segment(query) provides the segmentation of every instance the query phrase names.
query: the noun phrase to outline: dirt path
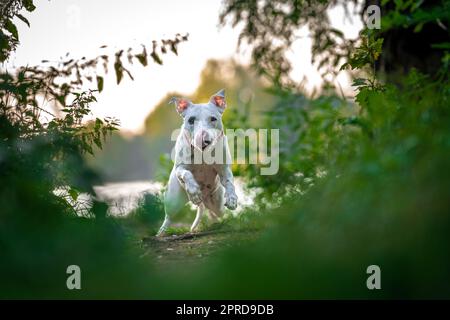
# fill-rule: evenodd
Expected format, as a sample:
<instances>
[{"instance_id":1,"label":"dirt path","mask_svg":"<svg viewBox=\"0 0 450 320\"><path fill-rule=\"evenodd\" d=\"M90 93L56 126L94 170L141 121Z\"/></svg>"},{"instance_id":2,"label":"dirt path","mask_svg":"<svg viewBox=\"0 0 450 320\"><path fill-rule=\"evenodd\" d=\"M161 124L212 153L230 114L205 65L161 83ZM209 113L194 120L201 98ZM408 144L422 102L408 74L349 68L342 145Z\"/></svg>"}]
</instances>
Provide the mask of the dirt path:
<instances>
[{"instance_id":1,"label":"dirt path","mask_svg":"<svg viewBox=\"0 0 450 320\"><path fill-rule=\"evenodd\" d=\"M150 255L157 261L159 265L165 268L172 264L179 266L181 264L191 264L200 263L205 260L210 258L224 249L250 242L258 238L260 231L252 230L242 230L238 231L226 230L212 230L196 233L187 233L176 235L172 235L159 238L155 237L146 237L141 241L145 251L144 255Z\"/></svg>"}]
</instances>

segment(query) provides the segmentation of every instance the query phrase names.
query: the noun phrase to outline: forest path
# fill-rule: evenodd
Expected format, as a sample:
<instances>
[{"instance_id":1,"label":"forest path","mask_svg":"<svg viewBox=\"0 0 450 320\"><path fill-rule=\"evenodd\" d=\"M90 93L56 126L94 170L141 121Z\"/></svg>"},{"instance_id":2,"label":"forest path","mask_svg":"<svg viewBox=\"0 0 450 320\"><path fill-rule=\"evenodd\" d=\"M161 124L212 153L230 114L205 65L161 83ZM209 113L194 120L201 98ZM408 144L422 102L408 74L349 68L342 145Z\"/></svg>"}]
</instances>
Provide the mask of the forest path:
<instances>
[{"instance_id":1,"label":"forest path","mask_svg":"<svg viewBox=\"0 0 450 320\"><path fill-rule=\"evenodd\" d=\"M260 231L251 229L237 230L220 229L216 230L213 229L200 232L192 233L188 232L179 234L175 234L162 237L144 237L142 240L142 245L145 251L144 255L150 255L159 266L165 268L171 265L178 266L183 265L200 263L215 256L226 249L249 243L259 238Z\"/></svg>"}]
</instances>

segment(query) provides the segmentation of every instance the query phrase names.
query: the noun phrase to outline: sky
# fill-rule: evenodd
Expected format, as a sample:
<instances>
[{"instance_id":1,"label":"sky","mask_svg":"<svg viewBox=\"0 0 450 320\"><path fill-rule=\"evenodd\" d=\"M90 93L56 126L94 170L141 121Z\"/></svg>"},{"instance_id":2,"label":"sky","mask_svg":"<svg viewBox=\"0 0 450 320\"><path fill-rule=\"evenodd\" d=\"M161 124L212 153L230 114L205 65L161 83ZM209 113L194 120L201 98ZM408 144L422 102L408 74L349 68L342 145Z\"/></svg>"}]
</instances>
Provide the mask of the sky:
<instances>
[{"instance_id":1,"label":"sky","mask_svg":"<svg viewBox=\"0 0 450 320\"><path fill-rule=\"evenodd\" d=\"M99 117L110 116L120 119L122 131L137 135L142 131L145 118L167 93L175 91L188 95L195 91L200 79L200 74L207 60L233 58L243 64L249 64L249 50L245 48L237 51L237 41L239 34L239 27L234 29L230 26L218 27L218 18L222 5L222 0L193 0L189 1L173 0L158 1L130 0L125 1L91 0L35 0L36 11L24 14L30 22L31 28L18 21L20 44L8 63L8 69L16 66L40 64L42 60L57 61L68 52L75 58L95 58L101 51L99 47L106 44L111 48L120 49L132 47L139 51L142 43L150 47L151 41L166 38L173 38L176 33L189 33L189 40L179 46L179 56L171 54L163 56L164 64L160 66L152 63L149 67L144 68L135 63L130 70L134 77L134 82L126 76L120 85L116 85L114 75L110 72L105 81L104 90L97 97L99 102L92 106L94 115ZM309 90L320 84L320 76L311 63L310 40L305 29L299 31L304 37L296 43L288 54L294 65L292 77L296 79L307 78ZM345 20L341 9L337 8L329 13L334 25L342 30L349 37L355 38L361 26L359 19ZM343 74L337 79L345 90L349 91L349 80L347 75Z\"/></svg>"}]
</instances>

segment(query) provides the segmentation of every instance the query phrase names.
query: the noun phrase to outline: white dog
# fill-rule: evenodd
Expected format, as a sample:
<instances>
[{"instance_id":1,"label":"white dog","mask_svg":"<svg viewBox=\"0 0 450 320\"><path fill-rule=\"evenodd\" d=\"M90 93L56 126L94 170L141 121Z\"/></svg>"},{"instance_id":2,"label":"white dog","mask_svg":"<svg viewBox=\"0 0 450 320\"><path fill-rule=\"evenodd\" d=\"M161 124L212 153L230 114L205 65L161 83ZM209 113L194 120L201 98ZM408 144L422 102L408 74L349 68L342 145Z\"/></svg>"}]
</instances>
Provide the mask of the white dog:
<instances>
[{"instance_id":1,"label":"white dog","mask_svg":"<svg viewBox=\"0 0 450 320\"><path fill-rule=\"evenodd\" d=\"M232 172L230 167L231 163L227 140L223 132L222 115L226 106L224 90L221 90L210 98L210 102L203 104L195 104L184 98L173 98L170 103L175 103L176 109L183 119L183 124L175 146L175 162L169 178L168 187L164 197L165 219L157 235L162 236L171 222L171 218L190 200L193 204L198 205L197 214L190 230L195 231L205 210L208 209L208 215L213 221L223 214L224 206L234 210L237 206L237 197L235 191Z\"/></svg>"}]
</instances>

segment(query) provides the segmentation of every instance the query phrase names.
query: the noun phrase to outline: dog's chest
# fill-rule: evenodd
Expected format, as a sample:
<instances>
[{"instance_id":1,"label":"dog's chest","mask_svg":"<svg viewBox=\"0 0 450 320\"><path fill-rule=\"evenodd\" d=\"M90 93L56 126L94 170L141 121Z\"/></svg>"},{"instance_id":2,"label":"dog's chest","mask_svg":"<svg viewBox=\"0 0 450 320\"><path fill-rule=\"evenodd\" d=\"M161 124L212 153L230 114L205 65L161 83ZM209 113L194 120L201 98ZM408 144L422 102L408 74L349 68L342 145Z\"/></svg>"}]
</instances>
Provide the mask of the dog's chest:
<instances>
[{"instance_id":1,"label":"dog's chest","mask_svg":"<svg viewBox=\"0 0 450 320\"><path fill-rule=\"evenodd\" d=\"M214 166L208 165L192 165L191 169L192 175L193 173L194 178L199 185L202 192L215 191L217 183L219 183L219 178L216 170Z\"/></svg>"}]
</instances>

